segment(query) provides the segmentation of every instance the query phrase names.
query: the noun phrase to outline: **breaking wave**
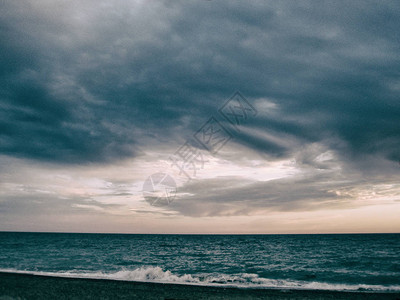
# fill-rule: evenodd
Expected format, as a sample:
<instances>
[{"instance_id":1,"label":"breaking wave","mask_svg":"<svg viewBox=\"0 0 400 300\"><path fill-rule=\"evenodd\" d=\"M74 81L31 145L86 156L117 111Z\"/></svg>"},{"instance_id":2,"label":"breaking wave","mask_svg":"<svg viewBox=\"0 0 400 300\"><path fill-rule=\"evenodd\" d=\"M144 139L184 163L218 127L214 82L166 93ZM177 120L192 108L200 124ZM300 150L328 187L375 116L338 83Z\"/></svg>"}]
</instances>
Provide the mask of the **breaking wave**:
<instances>
[{"instance_id":1,"label":"breaking wave","mask_svg":"<svg viewBox=\"0 0 400 300\"><path fill-rule=\"evenodd\" d=\"M76 272L78 271L58 272L26 271L11 269L0 269L0 272L4 272L47 276L58 277L94 279L103 279L125 281L183 284L209 286L248 288L294 289L315 290L356 291L366 291L389 292L400 291L400 285L377 285L355 284L338 284L313 281L304 281L275 279L261 278L256 274L244 273L232 275L211 273L197 274L182 274L184 275L175 274L168 270L164 271L161 267L150 267L142 267L132 270L122 270L115 272Z\"/></svg>"}]
</instances>

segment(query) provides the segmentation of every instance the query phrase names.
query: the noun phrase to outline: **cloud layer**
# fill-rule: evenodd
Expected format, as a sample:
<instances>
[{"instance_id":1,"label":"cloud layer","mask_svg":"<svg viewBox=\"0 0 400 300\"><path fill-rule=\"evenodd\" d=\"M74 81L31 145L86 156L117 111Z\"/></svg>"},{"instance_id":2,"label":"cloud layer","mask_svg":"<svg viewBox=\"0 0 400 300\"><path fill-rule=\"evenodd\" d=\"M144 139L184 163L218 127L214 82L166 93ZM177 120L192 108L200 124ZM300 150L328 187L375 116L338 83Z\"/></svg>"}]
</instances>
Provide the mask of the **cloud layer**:
<instances>
[{"instance_id":1,"label":"cloud layer","mask_svg":"<svg viewBox=\"0 0 400 300\"><path fill-rule=\"evenodd\" d=\"M395 1L370 1L304 2L226 1L85 1L54 2L25 0L1 3L0 25L0 154L32 163L54 164L55 168L101 165L111 168L122 161L131 160L140 168L165 159L196 132L212 116L216 117L235 137L200 174L197 180L180 186L182 195L192 195L170 206L177 214L192 216L250 215L270 210L287 211L346 208L364 204L357 202L366 190L376 194L386 184L393 186L384 195L394 200L399 177L400 143L399 117L400 113L400 35L400 5ZM257 117L251 118L237 132L217 111L237 89L257 110ZM267 180L254 178L249 170L232 176L233 169L252 165L257 159L261 165L252 169L260 175L266 167L282 161L290 161L297 171L289 176ZM145 179L137 174L123 178L124 182L137 186ZM87 205L77 199L75 205Z\"/></svg>"}]
</instances>

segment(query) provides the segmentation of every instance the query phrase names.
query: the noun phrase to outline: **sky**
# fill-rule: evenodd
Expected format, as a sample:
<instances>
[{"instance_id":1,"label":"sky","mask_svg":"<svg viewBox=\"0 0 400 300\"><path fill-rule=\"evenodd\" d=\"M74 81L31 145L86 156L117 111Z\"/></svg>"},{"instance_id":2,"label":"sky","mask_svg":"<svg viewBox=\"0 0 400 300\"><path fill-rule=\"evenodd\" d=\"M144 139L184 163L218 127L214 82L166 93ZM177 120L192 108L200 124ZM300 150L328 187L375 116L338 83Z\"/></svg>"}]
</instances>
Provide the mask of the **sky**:
<instances>
[{"instance_id":1,"label":"sky","mask_svg":"<svg viewBox=\"0 0 400 300\"><path fill-rule=\"evenodd\" d=\"M400 232L400 3L396 1L229 1L222 0L166 1L78 1L23 0L0 2L0 231L35 231L137 233L305 233Z\"/></svg>"}]
</instances>

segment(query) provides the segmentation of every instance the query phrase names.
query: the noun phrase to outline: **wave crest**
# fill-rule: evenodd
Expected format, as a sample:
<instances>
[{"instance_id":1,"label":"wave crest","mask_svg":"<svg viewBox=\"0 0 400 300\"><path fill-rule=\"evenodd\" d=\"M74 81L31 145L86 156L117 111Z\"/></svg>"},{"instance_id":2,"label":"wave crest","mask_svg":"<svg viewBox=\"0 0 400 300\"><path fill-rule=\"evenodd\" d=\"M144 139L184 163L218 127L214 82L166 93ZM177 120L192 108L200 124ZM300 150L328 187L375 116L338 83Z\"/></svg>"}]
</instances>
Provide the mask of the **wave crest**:
<instances>
[{"instance_id":1,"label":"wave crest","mask_svg":"<svg viewBox=\"0 0 400 300\"><path fill-rule=\"evenodd\" d=\"M177 275L168 270L164 271L160 266L150 266L146 267L142 267L132 270L121 270L113 273L101 272L79 272L75 271L61 272L25 271L10 269L0 269L0 272L5 272L60 277L94 279L103 279L125 281L152 282L163 283L188 284L195 285L235 287L244 288L262 288L285 289L322 290L351 291L370 291L389 292L400 291L400 285L392 285L388 286L380 285L350 284L340 284L317 282L276 279L261 278L256 274L245 273L232 275L226 274L189 274Z\"/></svg>"}]
</instances>

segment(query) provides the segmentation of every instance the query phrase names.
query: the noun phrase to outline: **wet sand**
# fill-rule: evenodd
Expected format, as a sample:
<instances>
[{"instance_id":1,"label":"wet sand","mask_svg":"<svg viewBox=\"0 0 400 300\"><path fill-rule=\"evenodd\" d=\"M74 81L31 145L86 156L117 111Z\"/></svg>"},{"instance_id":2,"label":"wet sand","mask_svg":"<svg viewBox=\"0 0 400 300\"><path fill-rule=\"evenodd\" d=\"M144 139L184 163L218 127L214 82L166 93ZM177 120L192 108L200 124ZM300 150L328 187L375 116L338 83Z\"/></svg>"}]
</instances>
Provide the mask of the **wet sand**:
<instances>
[{"instance_id":1,"label":"wet sand","mask_svg":"<svg viewBox=\"0 0 400 300\"><path fill-rule=\"evenodd\" d=\"M19 299L387 299L400 300L400 293L343 292L304 290L252 289L209 287L186 285L134 282L92 279L87 279L65 278L0 272L0 300Z\"/></svg>"}]
</instances>

